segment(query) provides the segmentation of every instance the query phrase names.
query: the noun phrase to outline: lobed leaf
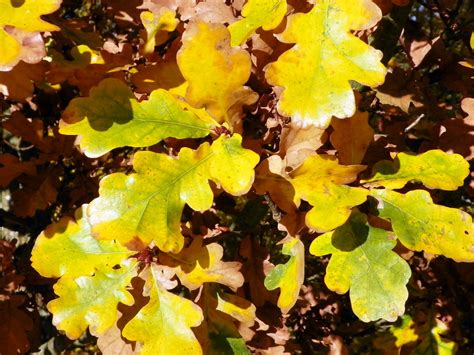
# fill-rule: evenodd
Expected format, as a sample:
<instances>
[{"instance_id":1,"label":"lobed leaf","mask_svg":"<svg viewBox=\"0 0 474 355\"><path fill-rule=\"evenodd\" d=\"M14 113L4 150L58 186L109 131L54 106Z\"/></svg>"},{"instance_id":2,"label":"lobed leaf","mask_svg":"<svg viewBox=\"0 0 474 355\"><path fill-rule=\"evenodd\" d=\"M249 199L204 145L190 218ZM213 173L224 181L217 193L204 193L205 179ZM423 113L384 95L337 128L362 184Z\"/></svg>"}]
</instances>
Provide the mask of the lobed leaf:
<instances>
[{"instance_id":1,"label":"lobed leaf","mask_svg":"<svg viewBox=\"0 0 474 355\"><path fill-rule=\"evenodd\" d=\"M319 232L331 230L343 224L349 218L352 207L362 204L366 200L368 193L367 189L350 187L344 185L352 182L356 179L359 172L365 169L365 166L357 165L345 166L339 165L337 159L331 156L321 155L313 155L306 159L302 165L290 174L290 182L293 186L295 190L295 203L299 205L301 199L305 200L314 206L306 215L306 222L307 226Z\"/></svg>"},{"instance_id":2,"label":"lobed leaf","mask_svg":"<svg viewBox=\"0 0 474 355\"><path fill-rule=\"evenodd\" d=\"M257 154L240 146L242 138L238 134L229 138L222 136L211 145L204 143L195 151L182 147L177 158L150 152L136 152L133 162L136 173L128 176L121 173L109 175L100 182L100 197L92 201L89 207L89 213L93 231L102 239L117 239L124 245L137 239L147 245L153 240L162 251L178 253L182 248L184 239L180 232L180 221L184 204L188 204L193 210L204 211L211 207L213 200L213 194L207 180L211 180L221 185L223 189L234 195L244 194L250 189L254 178L254 169L259 159Z\"/></svg>"},{"instance_id":3,"label":"lobed leaf","mask_svg":"<svg viewBox=\"0 0 474 355\"><path fill-rule=\"evenodd\" d=\"M405 153L399 153L393 162L384 160L379 162L374 165L371 178L362 182L374 187L382 186L389 189L401 189L410 181L418 181L422 183L427 187L433 189L454 190L463 185L464 180L469 173L469 164L461 155L455 154L449 154L440 150L431 150L419 155L413 155Z\"/></svg>"},{"instance_id":4,"label":"lobed leaf","mask_svg":"<svg viewBox=\"0 0 474 355\"><path fill-rule=\"evenodd\" d=\"M242 9L241 15L245 18L231 24L228 28L231 35L231 46L237 46L241 45L260 27L267 31L275 28L282 22L287 10L287 4L286 0L248 0Z\"/></svg>"},{"instance_id":5,"label":"lobed leaf","mask_svg":"<svg viewBox=\"0 0 474 355\"><path fill-rule=\"evenodd\" d=\"M197 138L207 136L215 124L202 120L192 112L183 108L178 99L166 90L160 89L153 91L147 101L138 102L133 93L127 85L116 79L105 79L96 87L91 90L90 97L73 99L62 115L63 124L59 132L66 135L80 135L80 145L87 157L98 157L115 148L127 146L138 147L144 147L152 145L168 137L181 138Z\"/></svg>"},{"instance_id":6,"label":"lobed leaf","mask_svg":"<svg viewBox=\"0 0 474 355\"><path fill-rule=\"evenodd\" d=\"M264 281L265 287L269 290L280 288L280 293L277 304L283 313L287 313L293 307L297 300L301 286L304 281L305 262L304 257L304 244L297 238L292 238L284 241L282 253L291 256L287 263L278 265L269 272Z\"/></svg>"},{"instance_id":7,"label":"lobed leaf","mask_svg":"<svg viewBox=\"0 0 474 355\"><path fill-rule=\"evenodd\" d=\"M474 232L471 215L463 211L434 204L429 193L423 190L417 190L411 191L404 195L390 190L374 190L370 192L379 202L378 209L380 213L380 217L390 219L393 230L403 245L414 251L423 251L435 255L442 255L460 261L474 261Z\"/></svg>"},{"instance_id":8,"label":"lobed leaf","mask_svg":"<svg viewBox=\"0 0 474 355\"><path fill-rule=\"evenodd\" d=\"M303 125L313 125L324 128L328 126L332 116L343 118L352 116L355 112L355 100L349 81L352 80L368 86L377 86L383 83L386 72L385 68L381 63L382 53L369 46L350 32L372 27L381 17L380 9L370 0L351 2L344 0L321 0L316 3L310 12L289 15L286 30L277 38L284 43L295 43L296 45L281 55L278 60L268 66L266 74L267 81L272 85L282 87L283 91L277 106L279 113L292 118L293 122L299 122Z\"/></svg>"},{"instance_id":9,"label":"lobed leaf","mask_svg":"<svg viewBox=\"0 0 474 355\"><path fill-rule=\"evenodd\" d=\"M203 318L201 309L191 301L173 294L162 287L156 277L152 267L148 283L150 300L137 314L134 318L125 325L122 334L126 339L133 341L137 341L142 343L140 354L144 355L175 354L202 354L201 347L190 328L198 326L202 322Z\"/></svg>"},{"instance_id":10,"label":"lobed leaf","mask_svg":"<svg viewBox=\"0 0 474 355\"><path fill-rule=\"evenodd\" d=\"M98 269L108 269L120 263L125 259L134 253L114 241L98 240L91 235L91 228L86 215L86 211L87 205L83 205L82 208L77 209L75 215L75 220L68 217L63 217L59 222L49 225L36 239L31 258L33 268L44 277L55 278L63 276L70 278L81 276L90 276Z\"/></svg>"},{"instance_id":11,"label":"lobed leaf","mask_svg":"<svg viewBox=\"0 0 474 355\"><path fill-rule=\"evenodd\" d=\"M392 250L396 246L396 241L389 238L388 233L384 230L373 227L367 224L366 216L355 211L346 224L332 231L318 237L311 243L310 252L316 256L333 254L326 269L325 282L328 288L341 294L345 293L350 290L350 298L354 314L366 322L377 320L381 318L390 321L394 321L406 311L404 306L408 296L406 285L411 275L411 270L407 263Z\"/></svg>"}]
</instances>

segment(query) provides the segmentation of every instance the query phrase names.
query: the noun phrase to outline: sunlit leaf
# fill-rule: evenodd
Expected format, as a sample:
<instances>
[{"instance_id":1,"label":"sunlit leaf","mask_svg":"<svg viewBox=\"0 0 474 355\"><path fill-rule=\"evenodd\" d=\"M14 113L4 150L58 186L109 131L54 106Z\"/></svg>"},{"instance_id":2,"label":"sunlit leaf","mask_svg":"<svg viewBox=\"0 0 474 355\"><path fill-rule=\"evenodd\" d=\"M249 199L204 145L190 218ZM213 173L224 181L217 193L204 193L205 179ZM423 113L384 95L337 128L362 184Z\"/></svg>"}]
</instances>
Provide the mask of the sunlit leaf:
<instances>
[{"instance_id":1,"label":"sunlit leaf","mask_svg":"<svg viewBox=\"0 0 474 355\"><path fill-rule=\"evenodd\" d=\"M154 13L149 11L144 11L140 13L140 18L147 33L147 40L144 49L144 53L152 53L156 44L157 44L156 37L164 32L171 32L175 30L179 22L176 16L175 12L163 6L158 13Z\"/></svg>"},{"instance_id":2,"label":"sunlit leaf","mask_svg":"<svg viewBox=\"0 0 474 355\"><path fill-rule=\"evenodd\" d=\"M385 67L380 63L382 53L369 46L350 32L370 28L380 19L381 13L379 8L369 0L353 2L344 0L322 0L317 2L309 13L297 13L288 17L286 30L277 38L284 43L295 43L296 45L281 55L276 62L270 64L266 73L267 80L272 85L285 88L278 103L278 110L282 115L292 117L293 121L306 125L310 124L325 128L329 125L332 116L343 118L352 116L355 112L355 100L349 81L352 80L368 86L377 86L383 83L386 71Z\"/></svg>"},{"instance_id":3,"label":"sunlit leaf","mask_svg":"<svg viewBox=\"0 0 474 355\"><path fill-rule=\"evenodd\" d=\"M396 241L390 238L385 230L374 228L367 224L365 215L355 212L346 224L333 231L317 237L311 245L310 251L313 255L320 256L328 254L333 254L326 269L325 282L328 288L341 294L345 293L350 290L350 296L353 312L362 320L366 322L377 320L381 318L390 321L394 321L405 312L405 303L408 297L408 292L406 285L411 275L411 270L407 263L392 250L396 246Z\"/></svg>"}]
</instances>

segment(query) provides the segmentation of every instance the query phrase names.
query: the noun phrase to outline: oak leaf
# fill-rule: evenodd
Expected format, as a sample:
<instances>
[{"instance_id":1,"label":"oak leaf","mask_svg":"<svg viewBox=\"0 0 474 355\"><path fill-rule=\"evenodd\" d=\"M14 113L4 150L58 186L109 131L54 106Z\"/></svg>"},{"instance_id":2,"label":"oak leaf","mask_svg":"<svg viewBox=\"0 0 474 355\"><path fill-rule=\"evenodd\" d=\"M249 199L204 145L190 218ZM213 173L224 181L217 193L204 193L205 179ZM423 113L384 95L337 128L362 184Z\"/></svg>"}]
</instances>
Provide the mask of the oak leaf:
<instances>
[{"instance_id":1,"label":"oak leaf","mask_svg":"<svg viewBox=\"0 0 474 355\"><path fill-rule=\"evenodd\" d=\"M390 190L372 190L370 194L379 200L378 209L381 217L389 219L392 223L393 230L403 245L413 251L422 251L434 255L443 255L458 261L474 261L474 230L471 216L463 211L434 204L429 193L423 190L417 190L411 191L404 195Z\"/></svg>"},{"instance_id":2,"label":"oak leaf","mask_svg":"<svg viewBox=\"0 0 474 355\"><path fill-rule=\"evenodd\" d=\"M334 231L322 235L316 238L311 245L310 252L316 256L333 254L326 269L325 282L328 288L341 294L346 293L350 288L350 296L353 312L362 320L366 322L377 320L381 318L390 321L394 321L405 312L405 303L408 297L408 292L406 285L411 275L410 267L402 258L392 251L396 244L395 240L391 239L385 230L374 228L367 224L366 216L358 212L354 212L348 222Z\"/></svg>"},{"instance_id":3,"label":"oak leaf","mask_svg":"<svg viewBox=\"0 0 474 355\"><path fill-rule=\"evenodd\" d=\"M191 301L173 294L162 287L156 278L152 267L147 284L149 291L149 302L138 313L132 320L125 325L122 334L126 339L142 343L140 354L144 355L173 354L202 354L202 350L190 327L196 327L202 322L203 318L201 309Z\"/></svg>"},{"instance_id":4,"label":"oak leaf","mask_svg":"<svg viewBox=\"0 0 474 355\"><path fill-rule=\"evenodd\" d=\"M386 71L385 67L381 64L382 53L369 46L350 32L354 30L360 30L372 27L381 17L380 9L369 0L350 2L343 0L322 0L317 2L309 13L297 13L289 16L286 30L277 38L284 43L297 43L294 47L282 54L277 61L270 64L267 69L266 78L271 85L284 88L277 107L280 114L291 117L294 122L299 122L302 126L313 125L323 128L328 126L332 116L343 118L352 116L355 112L355 100L349 81L353 80L364 85L377 86L383 83Z\"/></svg>"},{"instance_id":5,"label":"oak leaf","mask_svg":"<svg viewBox=\"0 0 474 355\"><path fill-rule=\"evenodd\" d=\"M230 25L228 28L231 34L231 46L237 46L241 45L261 26L266 32L275 28L282 22L287 10L287 4L286 0L248 0L243 8L241 13L244 18Z\"/></svg>"},{"instance_id":6,"label":"oak leaf","mask_svg":"<svg viewBox=\"0 0 474 355\"><path fill-rule=\"evenodd\" d=\"M405 153L399 153L393 162L384 160L378 162L374 165L371 178L361 182L373 187L382 186L389 189L401 189L410 181L422 182L426 187L433 189L454 190L463 185L464 179L469 173L469 164L461 155L455 154L449 154L439 150L431 150L419 155L413 155Z\"/></svg>"},{"instance_id":7,"label":"oak leaf","mask_svg":"<svg viewBox=\"0 0 474 355\"><path fill-rule=\"evenodd\" d=\"M19 176L23 174L32 175L36 175L36 165L32 162L23 162L13 155L7 153L3 154L0 154L0 187L4 188L8 186L11 182Z\"/></svg>"},{"instance_id":8,"label":"oak leaf","mask_svg":"<svg viewBox=\"0 0 474 355\"><path fill-rule=\"evenodd\" d=\"M186 100L193 106L197 108L205 107L214 119L221 123L225 121L231 124L233 113L229 111L233 105L240 109L240 105L253 103L257 98L256 94L248 88L243 86L250 76L251 62L248 52L239 48L232 48L230 44L230 34L226 27L220 24L210 24L203 22L190 22L187 27L182 39L183 44L177 55L178 66L189 85L187 89ZM202 53L206 53L205 57Z\"/></svg>"},{"instance_id":9,"label":"oak leaf","mask_svg":"<svg viewBox=\"0 0 474 355\"><path fill-rule=\"evenodd\" d=\"M174 11L170 10L163 6L157 13L146 11L141 12L140 18L147 33L147 39L144 48L144 53L148 54L153 52L155 46L161 44L167 37L163 37L163 33L169 32L173 32L176 28L179 22Z\"/></svg>"},{"instance_id":10,"label":"oak leaf","mask_svg":"<svg viewBox=\"0 0 474 355\"><path fill-rule=\"evenodd\" d=\"M230 194L241 195L249 191L254 179L254 168L259 159L257 154L241 147L242 136L235 135L229 138L222 136L211 144L203 143L196 151L182 147L177 158L150 152L136 152L133 162L135 173L128 176L121 173L109 175L101 181L99 193L100 197L91 202L88 212L94 232L102 239L117 239L124 245L137 238L147 245L153 240L162 251L177 253L183 248L184 239L180 232L181 214L185 203L198 212L211 208L214 196L207 180L214 181Z\"/></svg>"},{"instance_id":11,"label":"oak leaf","mask_svg":"<svg viewBox=\"0 0 474 355\"><path fill-rule=\"evenodd\" d=\"M266 277L264 282L267 289L272 290L280 287L280 294L277 305L285 315L293 307L297 300L301 286L304 281L305 264L304 249L303 243L297 238L290 238L292 237L283 239L283 243L282 253L291 257L285 264L280 264L273 268Z\"/></svg>"},{"instance_id":12,"label":"oak leaf","mask_svg":"<svg viewBox=\"0 0 474 355\"><path fill-rule=\"evenodd\" d=\"M57 10L61 4L61 0L25 0L20 2L4 1L0 2L0 71L9 71L21 60L30 63L36 63L40 61L45 54L43 42L39 32L48 31L58 31L58 27L41 19L40 15L45 15L53 12Z\"/></svg>"},{"instance_id":13,"label":"oak leaf","mask_svg":"<svg viewBox=\"0 0 474 355\"><path fill-rule=\"evenodd\" d=\"M62 115L63 124L59 132L66 135L80 135L80 146L88 157L98 157L115 148L124 146L141 147L152 145L165 138L171 137L178 138L195 138L207 136L213 126L210 122L204 122L194 114L182 108L177 98L167 91L160 89L153 91L147 101L138 102L127 85L117 79L105 79L96 88L92 89L90 97L73 99Z\"/></svg>"},{"instance_id":14,"label":"oak leaf","mask_svg":"<svg viewBox=\"0 0 474 355\"><path fill-rule=\"evenodd\" d=\"M21 308L21 307L25 301L25 297L20 295L14 295L6 296L0 295L0 353L4 355L13 355L27 353L30 348L28 334L33 328L33 323L31 319Z\"/></svg>"}]
</instances>

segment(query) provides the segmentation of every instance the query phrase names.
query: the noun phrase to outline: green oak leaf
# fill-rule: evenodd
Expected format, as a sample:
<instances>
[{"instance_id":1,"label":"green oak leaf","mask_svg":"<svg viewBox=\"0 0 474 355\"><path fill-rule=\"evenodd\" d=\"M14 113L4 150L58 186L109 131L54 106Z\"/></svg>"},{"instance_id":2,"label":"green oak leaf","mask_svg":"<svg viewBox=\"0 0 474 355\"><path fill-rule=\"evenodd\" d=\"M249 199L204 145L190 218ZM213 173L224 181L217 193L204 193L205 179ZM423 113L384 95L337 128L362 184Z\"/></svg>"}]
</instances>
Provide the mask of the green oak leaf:
<instances>
[{"instance_id":1,"label":"green oak leaf","mask_svg":"<svg viewBox=\"0 0 474 355\"><path fill-rule=\"evenodd\" d=\"M374 165L371 178L362 182L374 187L382 186L389 189L402 189L409 181L418 181L422 183L427 187L432 189L455 190L462 185L465 178L469 173L469 164L461 155L455 154L449 154L440 150L431 150L419 155L413 155L405 153L399 153L393 162L385 160L379 162Z\"/></svg>"},{"instance_id":2,"label":"green oak leaf","mask_svg":"<svg viewBox=\"0 0 474 355\"><path fill-rule=\"evenodd\" d=\"M54 291L58 298L48 303L47 308L53 315L53 323L59 330L63 330L70 339L78 339L89 326L92 334L97 335L106 331L114 324L117 318L117 306L119 302L131 306L134 302L133 297L126 289L130 284L132 278L136 276L136 260L130 259L122 263L120 269L97 270L93 276L83 276L76 278L62 277L54 286Z\"/></svg>"},{"instance_id":3,"label":"green oak leaf","mask_svg":"<svg viewBox=\"0 0 474 355\"><path fill-rule=\"evenodd\" d=\"M429 193L423 190L417 190L411 191L404 195L390 190L374 190L370 192L379 202L378 209L380 213L380 217L390 219L393 230L403 245L414 251L424 251L430 254L441 255L460 261L474 261L474 239L472 219L469 214L460 210L434 204Z\"/></svg>"},{"instance_id":4,"label":"green oak leaf","mask_svg":"<svg viewBox=\"0 0 474 355\"><path fill-rule=\"evenodd\" d=\"M304 244L297 238L289 238L284 240L282 253L291 257L285 264L280 264L271 270L264 280L265 287L270 291L280 287L280 295L277 303L283 313L287 313L292 308L296 302L302 285L304 281L305 262L304 253Z\"/></svg>"},{"instance_id":5,"label":"green oak leaf","mask_svg":"<svg viewBox=\"0 0 474 355\"><path fill-rule=\"evenodd\" d=\"M100 183L99 197L91 202L88 211L93 231L101 239L115 239L124 244L138 240L147 245L153 240L162 251L177 253L183 248L184 238L180 232L181 213L186 203L195 211L204 211L211 208L214 196L208 181L212 180L230 194L239 195L247 193L254 181L254 169L259 159L257 154L241 147L242 137L237 134L229 138L222 136L211 145L204 143L196 150L182 148L177 157L145 151L135 153L133 161L135 174L127 175L118 173L107 176Z\"/></svg>"},{"instance_id":6,"label":"green oak leaf","mask_svg":"<svg viewBox=\"0 0 474 355\"><path fill-rule=\"evenodd\" d=\"M406 285L411 275L410 269L407 263L392 250L396 244L395 240L390 239L387 231L373 227L367 224L366 215L354 211L348 222L334 231L322 235L316 238L311 245L310 252L316 256L333 254L326 269L325 282L328 288L338 293L343 294L350 290L350 299L354 313L362 320L366 322L382 319L394 321L404 313L405 305L408 295Z\"/></svg>"},{"instance_id":7,"label":"green oak leaf","mask_svg":"<svg viewBox=\"0 0 474 355\"><path fill-rule=\"evenodd\" d=\"M86 215L87 204L81 208L77 209L75 215L75 221L68 217L63 217L59 222L49 225L36 239L31 258L33 268L45 277L56 278L60 277L64 275L68 277L88 276L93 274L96 269L106 267L111 268L122 261L134 253L112 240L97 240L91 234L91 228Z\"/></svg>"},{"instance_id":8,"label":"green oak leaf","mask_svg":"<svg viewBox=\"0 0 474 355\"><path fill-rule=\"evenodd\" d=\"M159 89L152 92L148 100L139 102L126 84L116 79L110 78L104 80L96 87L91 90L89 97L73 99L64 112L62 118L60 133L67 135L80 135L80 146L84 151L85 155L92 158L101 156L115 148L127 146L138 147L145 147L155 144L168 137L179 138L197 138L207 136L217 124L201 120L197 115L183 108L179 100L168 91Z\"/></svg>"}]
</instances>

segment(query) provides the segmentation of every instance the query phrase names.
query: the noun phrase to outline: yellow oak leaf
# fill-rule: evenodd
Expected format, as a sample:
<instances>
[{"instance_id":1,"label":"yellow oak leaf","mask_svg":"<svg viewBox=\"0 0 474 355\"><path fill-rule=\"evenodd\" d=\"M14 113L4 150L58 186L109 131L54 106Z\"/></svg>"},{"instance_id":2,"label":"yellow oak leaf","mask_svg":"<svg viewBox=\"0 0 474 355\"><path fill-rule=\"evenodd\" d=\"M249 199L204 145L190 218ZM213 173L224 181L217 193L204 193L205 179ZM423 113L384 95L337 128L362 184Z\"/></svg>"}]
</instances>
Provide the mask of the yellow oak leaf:
<instances>
[{"instance_id":1,"label":"yellow oak leaf","mask_svg":"<svg viewBox=\"0 0 474 355\"><path fill-rule=\"evenodd\" d=\"M153 241L163 251L177 253L183 248L184 239L180 232L181 214L185 204L198 211L204 211L212 207L213 193L208 181L212 180L230 194L241 195L248 192L254 180L254 169L259 159L257 154L241 147L242 136L234 134L231 138L222 136L211 145L204 143L196 150L182 147L177 158L151 152L137 152L134 157L133 164L136 173L129 175L118 173L107 176L100 183L99 197L91 202L88 212L94 233L101 239L116 239L124 245L137 239L146 245Z\"/></svg>"},{"instance_id":2,"label":"yellow oak leaf","mask_svg":"<svg viewBox=\"0 0 474 355\"><path fill-rule=\"evenodd\" d=\"M207 245L203 245L203 240L199 237L195 237L191 245L175 256L171 257L164 257L167 262L172 266L182 284L191 290L194 290L209 282L219 283L227 286L234 290L242 286L244 279L239 270L242 264L238 262L225 262L221 260L223 256L223 247L215 242Z\"/></svg>"},{"instance_id":3,"label":"yellow oak leaf","mask_svg":"<svg viewBox=\"0 0 474 355\"><path fill-rule=\"evenodd\" d=\"M88 326L92 334L97 335L104 332L113 326L117 318L117 306L119 302L131 306L134 302L133 296L126 290L130 283L132 278L136 276L136 260L128 259L121 264L119 269L96 270L94 276L82 276L77 278L63 277L54 285L54 291L58 298L48 303L47 308L53 315L53 323L57 329L64 331L69 338L76 339L82 335Z\"/></svg>"},{"instance_id":4,"label":"yellow oak leaf","mask_svg":"<svg viewBox=\"0 0 474 355\"><path fill-rule=\"evenodd\" d=\"M297 300L301 286L304 281L305 262L304 251L304 244L297 238L285 238L282 250L282 254L291 256L287 263L278 265L269 272L264 281L265 287L269 290L280 288L280 293L277 304L284 314L286 314L293 307Z\"/></svg>"},{"instance_id":5,"label":"yellow oak leaf","mask_svg":"<svg viewBox=\"0 0 474 355\"><path fill-rule=\"evenodd\" d=\"M201 22L190 22L187 27L182 39L183 44L177 55L178 66L189 85L187 89L186 99L189 103L197 108L205 107L214 119L221 123L225 121L231 124L234 109L246 104L250 104L256 101L257 95L247 87L242 86L247 82L250 75L251 63L250 56L248 52L239 48L231 48L230 43L230 33L224 25Z\"/></svg>"},{"instance_id":6,"label":"yellow oak leaf","mask_svg":"<svg viewBox=\"0 0 474 355\"><path fill-rule=\"evenodd\" d=\"M405 303L408 297L408 292L406 285L411 275L410 267L405 260L392 251L396 244L395 240L389 238L387 231L369 226L366 216L358 212L354 212L347 223L333 231L317 237L311 244L310 251L313 255L318 256L332 254L326 271L325 282L328 288L338 293L343 294L350 290L350 298L353 311L361 320L367 322L377 320L381 318L394 322L405 310Z\"/></svg>"},{"instance_id":7,"label":"yellow oak leaf","mask_svg":"<svg viewBox=\"0 0 474 355\"><path fill-rule=\"evenodd\" d=\"M18 1L0 0L0 71L9 71L21 60L30 63L36 63L40 61L45 54L42 38L37 32L50 31L58 31L58 27L41 19L41 15L49 14L57 10L61 4L61 0L30 0ZM40 42L39 47L31 47L31 52L28 46L33 46L35 41Z\"/></svg>"},{"instance_id":8,"label":"yellow oak leaf","mask_svg":"<svg viewBox=\"0 0 474 355\"><path fill-rule=\"evenodd\" d=\"M164 32L173 32L176 28L180 21L176 17L175 12L165 7L163 7L156 13L148 11L144 11L140 13L140 18L147 33L147 40L144 49L144 53L148 54L153 52L154 48L157 44L161 44L161 39L159 39L157 43L157 37Z\"/></svg>"},{"instance_id":9,"label":"yellow oak leaf","mask_svg":"<svg viewBox=\"0 0 474 355\"><path fill-rule=\"evenodd\" d=\"M306 214L306 222L307 226L319 232L323 232L331 230L345 223L351 213L351 208L365 202L368 194L368 189L350 187L345 185L353 182L357 177L358 173L364 170L366 166L358 165L353 165L347 166L339 165L338 161L334 157L325 155L313 155L306 159L302 165L290 174L290 182L293 186L295 190L294 202L299 205L302 198L314 207Z\"/></svg>"},{"instance_id":10,"label":"yellow oak leaf","mask_svg":"<svg viewBox=\"0 0 474 355\"><path fill-rule=\"evenodd\" d=\"M471 216L466 212L456 209L434 204L429 193L423 190L413 190L404 195L390 190L372 190L370 194L380 202L378 208L380 217L389 219L392 223L393 230L403 245L412 251L422 251L434 255L443 255L458 261L474 261L474 229Z\"/></svg>"},{"instance_id":11,"label":"yellow oak leaf","mask_svg":"<svg viewBox=\"0 0 474 355\"><path fill-rule=\"evenodd\" d=\"M67 135L80 135L80 145L87 157L98 157L115 148L124 146L141 147L152 145L167 137L180 138L196 138L208 135L215 124L201 120L197 115L182 107L180 100L166 90L158 89L152 92L148 100L139 103L130 88L124 83L116 79L105 79L96 87L91 90L90 97L73 99L63 113L62 118L60 133Z\"/></svg>"},{"instance_id":12,"label":"yellow oak leaf","mask_svg":"<svg viewBox=\"0 0 474 355\"><path fill-rule=\"evenodd\" d=\"M440 150L431 150L419 155L415 155L404 153L399 153L393 162L385 160L378 162L374 165L371 178L361 182L373 187L377 187L382 186L389 189L401 189L410 181L418 181L422 183L427 187L433 189L454 190L463 185L465 179L469 174L469 164L460 154L449 154Z\"/></svg>"},{"instance_id":13,"label":"yellow oak leaf","mask_svg":"<svg viewBox=\"0 0 474 355\"><path fill-rule=\"evenodd\" d=\"M202 354L202 349L193 332L190 328L198 326L203 321L203 315L201 309L191 301L167 291L158 281L153 268L151 268L150 276L147 282L150 300L138 313L135 317L126 324L121 334L128 340L140 342L142 345L140 355L165 355L172 354L181 355Z\"/></svg>"},{"instance_id":14,"label":"yellow oak leaf","mask_svg":"<svg viewBox=\"0 0 474 355\"><path fill-rule=\"evenodd\" d=\"M44 277L57 278L63 276L70 278L81 276L89 276L93 274L96 269L112 268L134 253L114 241L96 240L91 234L91 229L86 214L87 205L83 205L82 208L77 209L75 215L75 220L69 217L63 217L59 222L49 225L36 239L31 258L33 268Z\"/></svg>"},{"instance_id":15,"label":"yellow oak leaf","mask_svg":"<svg viewBox=\"0 0 474 355\"><path fill-rule=\"evenodd\" d=\"M368 148L374 137L374 131L368 123L368 113L358 111L352 117L342 120L333 118L330 125L334 128L334 132L330 135L330 142L338 152L338 159L343 164L359 164L361 163Z\"/></svg>"},{"instance_id":16,"label":"yellow oak leaf","mask_svg":"<svg viewBox=\"0 0 474 355\"><path fill-rule=\"evenodd\" d=\"M282 22L287 10L287 4L286 0L249 0L242 9L241 13L244 18L230 25L228 28L231 34L231 46L237 46L242 44L260 27L267 31L275 28Z\"/></svg>"},{"instance_id":17,"label":"yellow oak leaf","mask_svg":"<svg viewBox=\"0 0 474 355\"><path fill-rule=\"evenodd\" d=\"M355 112L355 99L349 81L353 81L370 86L377 86L383 83L387 69L381 64L382 53L368 45L354 35L350 31L371 28L381 17L380 9L370 0L353 1L339 0L321 0L317 2L309 13L297 13L289 16L286 30L277 38L284 43L296 43L296 45L281 55L276 62L271 63L267 68L266 77L269 84L284 88L277 106L279 112L304 126L313 125L324 128L328 126L332 116L343 118L352 116Z\"/></svg>"}]
</instances>

